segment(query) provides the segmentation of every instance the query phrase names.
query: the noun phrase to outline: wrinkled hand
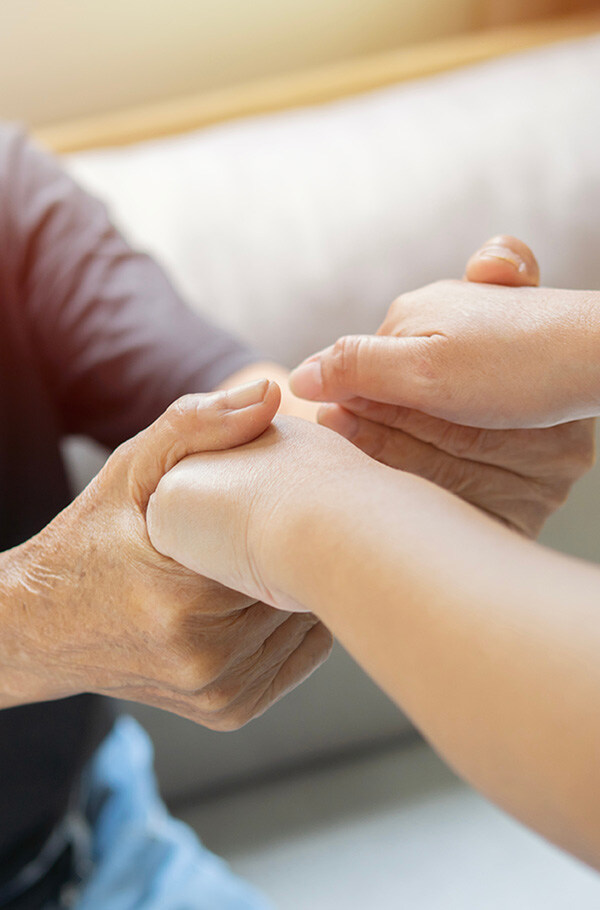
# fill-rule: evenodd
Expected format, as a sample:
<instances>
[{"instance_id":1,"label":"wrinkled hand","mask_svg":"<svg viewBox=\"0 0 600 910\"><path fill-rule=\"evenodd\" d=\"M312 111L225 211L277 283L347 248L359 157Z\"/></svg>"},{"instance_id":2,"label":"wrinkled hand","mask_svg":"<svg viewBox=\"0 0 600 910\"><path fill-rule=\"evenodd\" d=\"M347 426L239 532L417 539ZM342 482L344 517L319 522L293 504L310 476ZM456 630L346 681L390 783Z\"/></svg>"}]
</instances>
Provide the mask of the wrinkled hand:
<instances>
[{"instance_id":1,"label":"wrinkled hand","mask_svg":"<svg viewBox=\"0 0 600 910\"><path fill-rule=\"evenodd\" d=\"M529 536L537 536L546 519L564 502L573 483L594 463L594 429L592 420L576 421L545 429L486 430L455 424L410 408L368 400L369 384L366 380L366 388L358 390L363 397L352 398L339 405L322 406L319 421L343 435L369 455L385 464L418 474L442 486ZM529 249L515 238L501 237L489 242L469 260L465 277L469 281L492 282L513 287L538 284L539 276L537 262ZM378 368L377 381L382 387L389 378L393 393L393 380L384 359ZM380 332L390 326L391 310ZM481 293L481 283L475 288Z\"/></svg>"},{"instance_id":2,"label":"wrinkled hand","mask_svg":"<svg viewBox=\"0 0 600 910\"><path fill-rule=\"evenodd\" d=\"M26 563L29 611L14 622L12 680L16 701L34 701L88 691L139 701L175 712L214 729L233 729L253 718L311 673L326 657L332 644L328 631L310 614L290 616L203 578L157 553L148 539L145 516L148 501L163 474L192 452L221 449L245 443L259 435L269 424L279 405L278 387L265 381L242 390L184 397L173 405L149 428L116 450L90 486L37 537L15 551L15 572Z\"/></svg>"},{"instance_id":3,"label":"wrinkled hand","mask_svg":"<svg viewBox=\"0 0 600 910\"><path fill-rule=\"evenodd\" d=\"M377 336L348 336L303 363L289 378L293 393L313 400L342 402L357 396L389 404L402 405L455 423L490 428L541 427L597 414L600 403L600 359L597 351L600 293L529 287L508 287L464 281L442 281L399 297L391 306ZM535 263L526 247L511 238L495 238L479 253L477 269L470 263L470 277L475 273L478 281L496 281L509 269L514 283L522 284ZM527 283L535 284L538 266ZM483 278L491 263L492 278Z\"/></svg>"},{"instance_id":4,"label":"wrinkled hand","mask_svg":"<svg viewBox=\"0 0 600 910\"><path fill-rule=\"evenodd\" d=\"M572 486L593 464L594 442L593 420L577 421L546 429L486 430L456 425L413 410L357 399L347 404L349 411L334 405L322 407L320 422L340 433L369 455L384 464L416 474L445 488L527 536L536 537L550 515L564 503Z\"/></svg>"}]
</instances>

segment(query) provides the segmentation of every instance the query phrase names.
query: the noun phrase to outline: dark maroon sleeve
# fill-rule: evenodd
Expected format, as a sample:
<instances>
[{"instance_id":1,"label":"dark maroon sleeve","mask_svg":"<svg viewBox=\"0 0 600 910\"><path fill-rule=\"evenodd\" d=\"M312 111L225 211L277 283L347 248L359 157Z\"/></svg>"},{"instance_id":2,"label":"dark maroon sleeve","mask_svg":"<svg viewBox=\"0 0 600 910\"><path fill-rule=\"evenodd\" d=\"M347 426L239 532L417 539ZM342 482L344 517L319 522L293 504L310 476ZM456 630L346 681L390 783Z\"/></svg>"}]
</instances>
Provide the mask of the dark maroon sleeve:
<instances>
[{"instance_id":1,"label":"dark maroon sleeve","mask_svg":"<svg viewBox=\"0 0 600 910\"><path fill-rule=\"evenodd\" d=\"M149 257L132 250L111 223L103 205L83 191L66 175L54 158L38 149L18 130L6 126L0 129L0 172L4 249L1 261L12 269L24 318L31 330L64 433L84 433L111 447L139 431L157 417L170 402L185 392L210 390L227 377L258 358L223 331L204 320L186 307L159 266Z\"/></svg>"}]
</instances>

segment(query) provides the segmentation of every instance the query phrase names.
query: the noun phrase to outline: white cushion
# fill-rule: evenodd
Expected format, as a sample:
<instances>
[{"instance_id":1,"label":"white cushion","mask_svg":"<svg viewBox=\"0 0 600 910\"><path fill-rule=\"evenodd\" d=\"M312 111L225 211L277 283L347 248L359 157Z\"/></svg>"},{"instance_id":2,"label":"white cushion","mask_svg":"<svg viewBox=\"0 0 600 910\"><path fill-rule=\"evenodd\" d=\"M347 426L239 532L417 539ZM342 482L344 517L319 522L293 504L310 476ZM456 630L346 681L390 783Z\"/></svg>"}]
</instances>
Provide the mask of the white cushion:
<instances>
[{"instance_id":1,"label":"white cushion","mask_svg":"<svg viewBox=\"0 0 600 910\"><path fill-rule=\"evenodd\" d=\"M600 36L593 36L319 107L240 121L160 141L70 156L66 163L76 177L109 203L115 218L132 241L154 253L172 273L190 303L244 337L264 353L290 365L346 332L374 330L396 294L441 277L459 276L469 254L492 233L507 232L522 236L539 254L545 284L600 287Z\"/></svg>"}]
</instances>

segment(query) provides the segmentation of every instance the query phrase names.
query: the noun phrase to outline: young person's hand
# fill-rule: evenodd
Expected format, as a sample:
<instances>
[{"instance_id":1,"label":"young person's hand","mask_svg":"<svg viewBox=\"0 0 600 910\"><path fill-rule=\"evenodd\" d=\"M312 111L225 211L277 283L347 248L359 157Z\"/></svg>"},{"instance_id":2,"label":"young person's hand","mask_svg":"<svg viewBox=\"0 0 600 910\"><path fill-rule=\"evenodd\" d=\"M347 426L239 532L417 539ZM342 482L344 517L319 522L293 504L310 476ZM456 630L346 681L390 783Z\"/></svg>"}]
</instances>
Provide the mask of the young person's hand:
<instances>
[{"instance_id":1,"label":"young person's hand","mask_svg":"<svg viewBox=\"0 0 600 910\"><path fill-rule=\"evenodd\" d=\"M292 374L289 385L296 395L317 401L343 403L357 396L379 402L418 410L455 423L488 428L540 427L596 415L600 409L600 292L577 291L530 287L510 287L481 283L490 262L500 278L511 268L516 280L533 267L526 247L504 237L495 238L478 253L478 264L470 264L468 275L478 281L442 281L399 297L390 308L377 336L348 336L303 363Z\"/></svg>"},{"instance_id":2,"label":"young person's hand","mask_svg":"<svg viewBox=\"0 0 600 910\"><path fill-rule=\"evenodd\" d=\"M598 651L600 639L597 604L600 581L599 569L552 552L508 530L454 496L420 478L381 465L331 431L298 419L280 418L259 438L243 447L188 457L162 478L149 504L147 516L150 540L162 552L199 572L215 572L219 581L286 610L309 609L321 617L372 678L393 698L434 746L467 780L529 825L586 860L598 864L600 853L597 757L600 744Z\"/></svg>"},{"instance_id":3,"label":"young person's hand","mask_svg":"<svg viewBox=\"0 0 600 910\"><path fill-rule=\"evenodd\" d=\"M279 387L265 380L245 388L208 395L190 395L174 403L153 425L117 449L85 491L36 537L2 556L2 639L0 643L0 706L46 700L88 691L139 701L180 714L213 729L234 729L260 713L313 671L326 658L331 646L331 634L310 614L292 616L215 583L211 566L207 579L158 554L147 537L146 506L161 477L189 453L238 446L258 436L269 424L279 405Z\"/></svg>"},{"instance_id":4,"label":"young person's hand","mask_svg":"<svg viewBox=\"0 0 600 910\"><path fill-rule=\"evenodd\" d=\"M485 430L454 423L401 405L368 400L366 387L359 396L339 404L323 405L319 413L319 422L340 433L372 457L388 465L420 475L446 488L528 536L536 536L547 518L564 502L573 483L594 463L594 429L592 420L575 421L544 429ZM533 286L539 282L539 269L533 253L521 242L511 237L500 237L488 242L468 262L465 281L478 282L479 293L483 282L515 288ZM387 377L393 387L394 377L390 375L383 360L377 380L382 383Z\"/></svg>"},{"instance_id":5,"label":"young person's hand","mask_svg":"<svg viewBox=\"0 0 600 910\"><path fill-rule=\"evenodd\" d=\"M147 519L149 539L158 551L199 574L214 577L223 584L284 610L303 611L304 605L291 600L279 581L285 550L283 541L298 515L325 484L328 499L335 499L338 480L352 471L358 479L364 471L387 471L334 432L298 418L278 417L262 435L249 444L222 451L212 451L184 458L161 479L148 504ZM321 530L316 523L309 531L317 542Z\"/></svg>"}]
</instances>

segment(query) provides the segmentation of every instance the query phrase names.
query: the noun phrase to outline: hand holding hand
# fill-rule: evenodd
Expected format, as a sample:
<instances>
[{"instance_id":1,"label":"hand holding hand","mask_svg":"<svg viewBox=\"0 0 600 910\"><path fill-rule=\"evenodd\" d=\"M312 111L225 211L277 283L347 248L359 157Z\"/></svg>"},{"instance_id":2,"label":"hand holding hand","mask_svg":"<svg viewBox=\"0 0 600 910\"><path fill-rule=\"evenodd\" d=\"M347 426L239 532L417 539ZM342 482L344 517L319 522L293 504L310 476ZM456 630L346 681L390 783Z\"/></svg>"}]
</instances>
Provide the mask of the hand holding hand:
<instances>
[{"instance_id":1,"label":"hand holding hand","mask_svg":"<svg viewBox=\"0 0 600 910\"><path fill-rule=\"evenodd\" d=\"M278 387L265 381L238 390L186 397L176 402L151 427L117 449L87 489L37 537L5 555L6 575L18 589L20 597L5 600L16 605L10 613L2 643L2 703L6 705L55 698L88 690L142 702L178 713L214 729L234 729L258 714L308 675L329 654L331 635L313 616L282 613L187 570L156 552L147 537L146 506L161 477L189 453L240 445L261 434L279 407Z\"/></svg>"},{"instance_id":2,"label":"hand holding hand","mask_svg":"<svg viewBox=\"0 0 600 910\"><path fill-rule=\"evenodd\" d=\"M391 306L377 336L349 336L339 339L336 344L305 361L292 375L289 383L294 394L314 400L343 402L358 396L382 403L399 405L456 423L487 428L539 427L596 415L600 409L600 293L528 287L506 287L461 281L442 281L399 297ZM533 268L530 251L510 238L495 238L478 253L478 263L471 262L469 278L475 276L480 283L488 265L499 277L512 268L514 283Z\"/></svg>"},{"instance_id":3,"label":"hand holding hand","mask_svg":"<svg viewBox=\"0 0 600 910\"><path fill-rule=\"evenodd\" d=\"M536 537L547 518L564 502L573 483L594 463L594 429L592 420L576 421L545 429L486 430L458 424L397 404L386 404L368 399L369 379L365 379L368 388L360 387L362 396L343 401L343 405L323 405L319 413L319 422L344 436L372 457L390 466L417 474L449 490L528 536ZM539 270L534 256L526 246L514 238L502 237L489 242L469 260L465 277L467 281L478 281L476 288L482 294L481 283L491 282L509 287L532 286L539 282ZM394 391L394 375L390 375L383 360L376 378L382 386L387 378ZM393 338L391 344L402 344L401 339Z\"/></svg>"},{"instance_id":4,"label":"hand holding hand","mask_svg":"<svg viewBox=\"0 0 600 910\"><path fill-rule=\"evenodd\" d=\"M326 486L327 500L344 502L344 494L337 495L336 483L351 470L352 482L359 483L364 471L384 470L356 448L331 431L297 418L278 417L259 438L248 444L225 451L213 451L185 458L162 478L148 505L147 518L149 538L158 551L201 575L209 573L223 584L287 611L303 611L305 606L290 599L285 585L281 585L283 553L290 553L289 563L293 561L294 540L284 543L297 515L305 511L306 503L319 498L319 490ZM316 520L306 531L316 546L321 530ZM302 571L311 572L307 565Z\"/></svg>"}]
</instances>

